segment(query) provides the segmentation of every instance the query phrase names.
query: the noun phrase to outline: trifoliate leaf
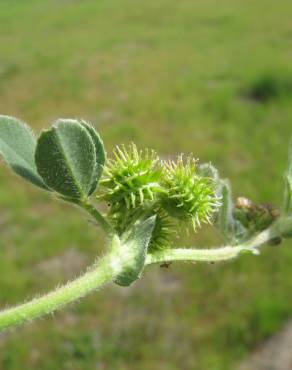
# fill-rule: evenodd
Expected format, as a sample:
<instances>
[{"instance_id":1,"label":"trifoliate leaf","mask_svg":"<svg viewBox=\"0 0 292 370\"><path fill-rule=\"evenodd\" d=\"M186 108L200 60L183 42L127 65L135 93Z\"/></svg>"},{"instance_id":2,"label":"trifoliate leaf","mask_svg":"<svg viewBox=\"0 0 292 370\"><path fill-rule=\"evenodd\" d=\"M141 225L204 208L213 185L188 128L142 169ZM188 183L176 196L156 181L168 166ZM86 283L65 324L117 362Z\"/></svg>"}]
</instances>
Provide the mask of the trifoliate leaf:
<instances>
[{"instance_id":1,"label":"trifoliate leaf","mask_svg":"<svg viewBox=\"0 0 292 370\"><path fill-rule=\"evenodd\" d=\"M96 153L96 167L95 174L92 181L92 185L89 194L90 195L95 191L96 187L101 176L103 171L103 167L105 162L105 152L103 142L101 138L93 126L86 122L85 121L81 121L82 126L87 130L91 137L93 141L95 147Z\"/></svg>"},{"instance_id":2,"label":"trifoliate leaf","mask_svg":"<svg viewBox=\"0 0 292 370\"><path fill-rule=\"evenodd\" d=\"M96 155L94 143L89 133L77 120L65 119L59 119L50 130L43 131L39 138L37 143L35 159L38 172L43 179L47 186L66 197L71 198L79 198L88 196L92 186L92 180L95 175L96 165Z\"/></svg>"},{"instance_id":3,"label":"trifoliate leaf","mask_svg":"<svg viewBox=\"0 0 292 370\"><path fill-rule=\"evenodd\" d=\"M142 273L144 266L146 258L148 247L152 234L155 225L156 217L152 216L146 220L141 222L136 223L131 229L122 236L121 240L120 249L117 253L120 258L120 262L122 265L122 269L118 276L115 280L115 283L122 286L128 286L140 277Z\"/></svg>"},{"instance_id":4,"label":"trifoliate leaf","mask_svg":"<svg viewBox=\"0 0 292 370\"><path fill-rule=\"evenodd\" d=\"M4 159L14 172L35 185L44 189L48 190L41 177L38 175L34 159L36 144L36 140L32 131L25 123L13 117L0 115L0 153Z\"/></svg>"}]
</instances>

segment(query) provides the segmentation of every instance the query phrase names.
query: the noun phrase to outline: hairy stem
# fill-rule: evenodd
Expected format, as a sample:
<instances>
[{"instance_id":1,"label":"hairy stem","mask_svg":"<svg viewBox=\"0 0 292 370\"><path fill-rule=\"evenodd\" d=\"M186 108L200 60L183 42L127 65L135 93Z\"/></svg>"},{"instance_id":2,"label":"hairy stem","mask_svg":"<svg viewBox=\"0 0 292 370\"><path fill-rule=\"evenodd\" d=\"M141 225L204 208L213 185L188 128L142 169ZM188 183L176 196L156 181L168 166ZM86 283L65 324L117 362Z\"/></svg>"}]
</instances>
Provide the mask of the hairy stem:
<instances>
[{"instance_id":1,"label":"hairy stem","mask_svg":"<svg viewBox=\"0 0 292 370\"><path fill-rule=\"evenodd\" d=\"M0 331L7 328L15 326L53 312L67 304L75 301L105 284L114 280L123 270L126 266L128 269L128 257L126 253L119 255L120 250L113 252L113 248L110 253L102 259L87 272L75 280L39 298L36 298L27 303L0 312ZM238 256L244 252L259 253L257 248L266 243L273 237L277 236L277 223L267 229L249 241L240 246L227 246L219 248L207 249L192 249L188 248L170 249L163 251L158 251L147 255L145 265L156 263L175 261L196 261L213 262L230 260ZM103 227L108 232L112 233L112 228L98 211L91 204L83 204L83 207L98 220ZM119 239L113 237L112 243L116 243Z\"/></svg>"},{"instance_id":2,"label":"hairy stem","mask_svg":"<svg viewBox=\"0 0 292 370\"><path fill-rule=\"evenodd\" d=\"M154 263L158 263L176 261L213 262L226 261L234 258L245 252L250 252L256 255L259 254L258 248L266 243L277 235L278 225L275 223L270 227L243 244L238 246L225 246L218 248L202 249L182 248L161 250L148 255L146 261L146 265Z\"/></svg>"},{"instance_id":3,"label":"hairy stem","mask_svg":"<svg viewBox=\"0 0 292 370\"><path fill-rule=\"evenodd\" d=\"M267 229L261 232L244 243L243 246L257 248L265 244L275 237L279 235L278 232L277 227L278 229L278 223L275 223Z\"/></svg>"},{"instance_id":4,"label":"hairy stem","mask_svg":"<svg viewBox=\"0 0 292 370\"><path fill-rule=\"evenodd\" d=\"M235 247L228 246L224 247L211 249L193 249L187 248L169 249L162 251L155 252L148 255L146 260L146 264L158 263L176 261L182 261L215 262L224 261L232 259L236 257L240 254L244 252L251 252L254 254L258 254L258 250L256 248L244 247Z\"/></svg>"},{"instance_id":5,"label":"hairy stem","mask_svg":"<svg viewBox=\"0 0 292 370\"><path fill-rule=\"evenodd\" d=\"M98 210L98 209L91 204L88 200L84 200L79 202L78 205L82 208L94 218L102 228L106 235L113 235L114 233L114 231L112 227L108 221L105 218Z\"/></svg>"},{"instance_id":6,"label":"hairy stem","mask_svg":"<svg viewBox=\"0 0 292 370\"><path fill-rule=\"evenodd\" d=\"M0 312L0 331L4 329L24 323L53 312L61 308L65 305L81 298L90 292L95 290L106 283L112 281L116 276L119 271L115 271L112 267L111 261L109 257L102 258L97 265L93 267L86 273L75 280L64 285L52 292L39 298L35 298L29 302Z\"/></svg>"}]
</instances>

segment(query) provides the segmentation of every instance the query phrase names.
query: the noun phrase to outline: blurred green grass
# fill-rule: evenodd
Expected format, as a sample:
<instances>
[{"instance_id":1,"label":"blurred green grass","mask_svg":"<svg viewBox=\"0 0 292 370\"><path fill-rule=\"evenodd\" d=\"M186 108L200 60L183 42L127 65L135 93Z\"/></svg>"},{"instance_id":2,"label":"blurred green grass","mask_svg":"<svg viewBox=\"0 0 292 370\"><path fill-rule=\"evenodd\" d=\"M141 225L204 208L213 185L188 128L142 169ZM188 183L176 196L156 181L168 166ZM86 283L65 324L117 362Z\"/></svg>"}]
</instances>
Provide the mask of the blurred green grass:
<instances>
[{"instance_id":1,"label":"blurred green grass","mask_svg":"<svg viewBox=\"0 0 292 370\"><path fill-rule=\"evenodd\" d=\"M291 2L266 0L251 1L209 0L195 2L190 0L162 0L139 2L133 0L59 1L0 1L0 113L18 116L27 121L38 131L59 117L81 117L92 121L104 138L108 152L117 143L135 141L137 145L153 147L164 156L191 151L203 161L211 161L233 182L235 195L245 195L259 202L270 201L276 204L281 202L282 175L286 162L287 147L292 133L291 48ZM224 370L233 369L236 362L264 338L277 330L292 311L290 295L292 283L290 242L279 248L267 248L259 258L247 256L231 264L215 265L174 265L168 270L151 267L142 280L128 290L110 286L55 315L54 319L48 318L0 336L0 370L28 370L157 369L162 370L193 369ZM101 251L102 237L75 209L59 203L13 176L3 165L0 174L0 201L1 257L0 299L2 307L15 303L75 276ZM219 243L217 237L206 229L189 241L198 245ZM269 99L258 99L258 93L269 89Z\"/></svg>"}]
</instances>

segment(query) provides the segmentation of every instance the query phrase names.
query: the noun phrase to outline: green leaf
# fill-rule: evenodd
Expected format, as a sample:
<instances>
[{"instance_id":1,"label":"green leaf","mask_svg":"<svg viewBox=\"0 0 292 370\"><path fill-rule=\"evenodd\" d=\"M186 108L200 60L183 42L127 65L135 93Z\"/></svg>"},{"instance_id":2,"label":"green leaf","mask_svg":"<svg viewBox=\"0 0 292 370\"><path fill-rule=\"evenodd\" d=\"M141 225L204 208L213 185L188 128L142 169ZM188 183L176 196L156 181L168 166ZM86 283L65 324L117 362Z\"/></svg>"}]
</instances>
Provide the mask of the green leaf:
<instances>
[{"instance_id":1,"label":"green leaf","mask_svg":"<svg viewBox=\"0 0 292 370\"><path fill-rule=\"evenodd\" d=\"M32 130L23 122L13 117L0 115L0 152L3 158L15 173L37 186L44 189L48 190L48 189L37 172L34 159L36 144L36 140Z\"/></svg>"},{"instance_id":2,"label":"green leaf","mask_svg":"<svg viewBox=\"0 0 292 370\"><path fill-rule=\"evenodd\" d=\"M90 195L95 191L96 187L101 176L103 171L103 167L105 162L105 152L103 142L101 138L92 125L87 122L83 121L81 121L82 126L87 130L91 137L93 141L95 147L96 153L96 166L95 175L93 176L92 185L89 194Z\"/></svg>"},{"instance_id":3,"label":"green leaf","mask_svg":"<svg viewBox=\"0 0 292 370\"><path fill-rule=\"evenodd\" d=\"M292 141L291 139L290 143L288 161L288 168L285 175L285 186L284 195L283 214L287 216L288 216L292 215Z\"/></svg>"},{"instance_id":4,"label":"green leaf","mask_svg":"<svg viewBox=\"0 0 292 370\"><path fill-rule=\"evenodd\" d=\"M221 207L219 208L217 220L217 226L227 241L233 244L237 244L245 235L245 229L239 221L235 219L233 213L234 207L232 199L231 186L229 181L225 179L226 180L220 180L218 190L218 194L221 198Z\"/></svg>"},{"instance_id":5,"label":"green leaf","mask_svg":"<svg viewBox=\"0 0 292 370\"><path fill-rule=\"evenodd\" d=\"M87 197L91 189L92 184L92 180L95 175L96 163L96 156L95 147L90 135L86 129L76 120L66 119L58 119L50 130L43 131L39 138L37 143L35 159L38 172L43 179L47 186L66 197L71 198L78 198Z\"/></svg>"},{"instance_id":6,"label":"green leaf","mask_svg":"<svg viewBox=\"0 0 292 370\"><path fill-rule=\"evenodd\" d=\"M146 220L137 223L127 232L122 236L121 240L121 244L119 246L119 251L117 251L120 256L122 263L122 269L118 276L115 280L115 283L122 286L128 286L135 281L141 276L145 263L148 247L155 224L156 220L156 216L152 216Z\"/></svg>"}]
</instances>

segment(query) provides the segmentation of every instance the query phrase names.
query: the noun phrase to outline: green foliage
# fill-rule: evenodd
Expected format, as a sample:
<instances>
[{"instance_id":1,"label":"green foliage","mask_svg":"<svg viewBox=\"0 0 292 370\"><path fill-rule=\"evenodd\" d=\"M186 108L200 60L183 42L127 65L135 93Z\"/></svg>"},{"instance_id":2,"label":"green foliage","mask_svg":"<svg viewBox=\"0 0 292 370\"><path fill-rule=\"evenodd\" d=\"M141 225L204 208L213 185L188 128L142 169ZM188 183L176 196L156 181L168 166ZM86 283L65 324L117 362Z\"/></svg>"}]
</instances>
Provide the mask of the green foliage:
<instances>
[{"instance_id":1,"label":"green foliage","mask_svg":"<svg viewBox=\"0 0 292 370\"><path fill-rule=\"evenodd\" d=\"M62 120L57 121L50 130L44 131L40 136L37 143L35 158L38 172L41 176L48 187L68 198L77 198L87 197L92 191L92 184L96 182L96 166L96 149L90 134L87 129L75 120Z\"/></svg>"},{"instance_id":2,"label":"green foliage","mask_svg":"<svg viewBox=\"0 0 292 370\"><path fill-rule=\"evenodd\" d=\"M121 255L120 259L125 261L121 271L115 279L115 282L119 285L124 286L128 286L140 277L144 268L146 256L147 256L148 248L152 235L153 230L155 226L156 217L152 216L146 220L139 221L123 234L120 240L115 238L112 245L112 251Z\"/></svg>"},{"instance_id":3,"label":"green foliage","mask_svg":"<svg viewBox=\"0 0 292 370\"><path fill-rule=\"evenodd\" d=\"M0 139L3 155L13 169L17 168L15 163L31 164L29 168L32 174L35 159L37 171L46 186L60 194L63 199L76 204L88 212L103 229L110 241L109 265L101 268L101 277L98 270L91 273L103 281L103 275L111 274L118 285L127 286L139 278L146 263L147 254L152 257L150 261L166 261L175 259L196 258L200 261L230 259L247 252L258 255L257 247L272 240L288 237L291 232L290 218L290 192L286 190L284 213L281 219L271 206L255 205L245 198L239 198L235 207L232 198L230 181L220 179L218 171L210 164L198 165L193 156L185 157L181 155L174 161L161 161L153 150L138 150L135 144L119 147L114 150L114 159L109 159L105 167L105 175L101 181L102 191L98 199L109 203L106 217L101 214L88 198L95 190L105 164L105 154L102 140L91 125L84 121L65 119L58 119L50 129L42 132L36 144L32 133L27 126L12 118L4 117L0 129ZM183 249L170 253L171 241L176 225L174 221L193 226L194 232L203 223L211 223L214 217L216 213L216 225L229 244L236 245L248 237L252 238L259 231L271 230L256 242L252 241L236 248L228 247L212 251L187 251ZM29 304L22 307L26 315L19 321L28 320L31 311L37 318L49 302L45 299L35 300L36 310ZM67 295L65 287L56 292L57 300L82 296L83 292L80 285L72 283L67 286L71 293ZM22 311L21 307L2 313L2 329L17 321L18 310ZM80 278L92 286L92 277L90 273ZM289 163L287 178L290 179L291 163ZM59 306L52 302L52 310ZM24 144L20 145L21 138Z\"/></svg>"},{"instance_id":4,"label":"green foliage","mask_svg":"<svg viewBox=\"0 0 292 370\"><path fill-rule=\"evenodd\" d=\"M105 165L105 153L102 140L93 127L88 122L69 119L58 119L49 130L43 131L35 144L33 133L27 126L12 118L5 118L2 125L2 146L7 160L15 170L15 158L19 160L21 152L23 160L30 161L32 171L35 159L37 172L35 176L42 179L44 186L59 193L63 199L75 203L87 210L101 225L107 233L115 232L120 237L130 230L136 227L137 223L144 222L149 218L156 220L147 247L149 252L169 248L175 228L174 219L193 225L194 230L204 222L211 222L211 217L220 204L214 191L218 181L216 169L210 165L200 166L201 175L197 174L196 161L190 156L185 162L181 155L176 162L162 162L153 150L138 150L135 144L131 144L128 148L124 146L114 149L114 158L107 161L104 178L100 181L103 190L97 199L108 202L109 208L107 218L111 224L86 200L95 190ZM204 171L208 176L203 176ZM10 145L5 146L8 141Z\"/></svg>"},{"instance_id":5,"label":"green foliage","mask_svg":"<svg viewBox=\"0 0 292 370\"><path fill-rule=\"evenodd\" d=\"M95 190L102 173L105 160L105 154L102 140L93 127L88 122L68 119L61 119L55 122L51 129L43 132L37 142L32 130L24 123L15 118L7 116L0 116L0 152L7 163L16 173L32 183L46 190L54 190L69 200L85 198L91 195Z\"/></svg>"},{"instance_id":6,"label":"green foliage","mask_svg":"<svg viewBox=\"0 0 292 370\"><path fill-rule=\"evenodd\" d=\"M2 115L0 118L0 152L4 159L14 172L29 181L35 185L47 190L49 190L37 172L34 158L36 145L36 140L32 130L24 123L16 118Z\"/></svg>"},{"instance_id":7,"label":"green foliage","mask_svg":"<svg viewBox=\"0 0 292 370\"><path fill-rule=\"evenodd\" d=\"M93 175L92 185L88 195L91 195L96 189L96 187L101 176L103 171L103 167L105 162L105 152L103 142L100 136L96 131L94 127L89 123L82 120L80 122L83 127L86 128L92 139L95 147L96 155L96 164L95 175Z\"/></svg>"},{"instance_id":8,"label":"green foliage","mask_svg":"<svg viewBox=\"0 0 292 370\"><path fill-rule=\"evenodd\" d=\"M232 179L234 196L246 195L258 202L278 202L286 143L291 132L292 110L291 99L276 98L266 105L250 104L249 100L238 99L238 91L251 74L261 76L263 69L272 65L281 71L287 69L291 72L289 31L291 22L292 2L266 0L265 13L261 2L236 2L228 0L217 6L217 1L146 1L138 8L133 5L133 1L81 2L25 1L16 0L12 2L1 1L1 23L4 31L1 36L1 111L31 119L34 129L39 130L54 114L54 109L90 119L97 117L103 129L103 137L109 147L134 139L139 147L152 146L161 153L174 155L179 151L194 152L203 160L210 160ZM202 266L198 264L159 271L159 285L154 284L151 275L127 295L104 288L88 300L67 313L56 315L56 321L44 320L1 338L0 367L7 370L55 369L107 367L122 370L129 368L129 357L134 368L159 370L200 369L233 370L237 361L264 338L261 327L269 324L271 305L281 326L291 310L291 252L290 243L286 242L281 249L270 249L259 259L244 258L232 264ZM2 168L1 196L1 218L4 224L1 230L1 302L6 305L28 294L33 295L38 287L43 291L59 281L77 274L73 266L69 277L62 267L46 270L35 282L36 269L42 259L49 265L51 258L61 260L69 245L80 246L82 259L92 257L101 241L94 229L80 221L79 214L70 209L51 205L46 196L37 193L11 179ZM180 239L182 244L194 242L212 244L214 240L213 232L204 232L200 235ZM74 354L84 336L90 337L83 345L93 349L94 354L81 359ZM236 336L226 343L222 338L229 335L231 328L250 338L249 345ZM252 319L255 300L263 303L256 319ZM115 312L109 321L109 308L115 306ZM5 227L7 218L13 220L14 225ZM185 288L173 290L183 280ZM144 314L153 318L154 324L150 325ZM244 299L237 299L239 290ZM61 52L56 58L56 46ZM179 311L180 323L175 322ZM256 46L251 54L251 44Z\"/></svg>"},{"instance_id":9,"label":"green foliage","mask_svg":"<svg viewBox=\"0 0 292 370\"><path fill-rule=\"evenodd\" d=\"M170 247L175 228L175 224L172 219L192 224L195 230L202 222L211 222L211 215L219 205L215 192L215 180L210 178L216 176L216 169L207 165L200 168L201 173L206 172L208 176L197 175L195 160L189 157L185 163L182 156L178 158L177 163L171 162L162 162L153 150L139 151L134 143L127 148L124 146L114 149L114 159L109 159L105 168L105 175L101 182L103 190L97 199L109 202L109 211L107 216L112 226L86 200L95 190L102 173L105 162L105 153L103 143L100 137L88 122L68 119L61 119L55 122L51 129L42 132L36 144L32 132L27 126L13 118L3 117L2 122L2 131L0 135L3 155L15 171L17 159L21 163L29 163L30 178L37 178L44 187L55 191L60 194L63 199L77 204L84 208L100 222L105 231L111 233L112 227L121 238L129 230L136 229L138 223L145 223L147 219L155 220L147 246L150 253Z\"/></svg>"}]
</instances>

